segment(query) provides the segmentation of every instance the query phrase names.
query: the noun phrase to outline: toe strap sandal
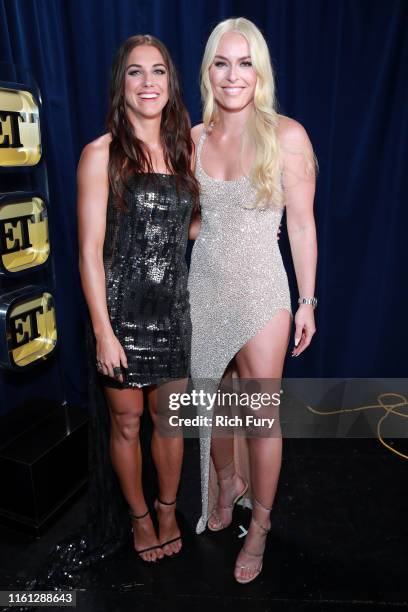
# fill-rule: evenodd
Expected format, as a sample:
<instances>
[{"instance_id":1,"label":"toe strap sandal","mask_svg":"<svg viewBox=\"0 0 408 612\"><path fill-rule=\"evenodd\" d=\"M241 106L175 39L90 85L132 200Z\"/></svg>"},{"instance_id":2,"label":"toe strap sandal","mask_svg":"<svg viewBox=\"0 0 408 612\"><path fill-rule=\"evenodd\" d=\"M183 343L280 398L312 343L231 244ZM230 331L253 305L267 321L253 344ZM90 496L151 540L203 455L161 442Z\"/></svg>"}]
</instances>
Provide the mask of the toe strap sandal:
<instances>
[{"instance_id":1,"label":"toe strap sandal","mask_svg":"<svg viewBox=\"0 0 408 612\"><path fill-rule=\"evenodd\" d=\"M169 544L173 543L182 539L181 535L178 536L161 543L160 546L162 548L168 544ZM171 506L176 504L177 500L177 499L172 502L166 502L162 501L158 496L157 498L157 502L162 505L167 506Z\"/></svg>"},{"instance_id":2,"label":"toe strap sandal","mask_svg":"<svg viewBox=\"0 0 408 612\"><path fill-rule=\"evenodd\" d=\"M236 569L246 569L250 570L253 574L250 578L244 579L238 578L235 576L237 583L246 584L256 579L262 571L264 551L261 553L252 553L246 550L245 545L244 545L242 550L248 556L261 559L261 561L256 569L250 566L246 565L236 565ZM267 536L271 528L269 526L268 528L263 525L252 515L251 521L264 533L265 537ZM272 510L272 508L265 506L255 498L253 500L265 510L270 511Z\"/></svg>"},{"instance_id":3,"label":"toe strap sandal","mask_svg":"<svg viewBox=\"0 0 408 612\"><path fill-rule=\"evenodd\" d=\"M160 545L153 545L155 546L148 547L141 549L136 549L135 547L135 550L141 559L142 561L146 561L140 555L144 553L155 549L160 549L163 547ZM140 520L144 518L149 514L149 510L148 510L143 514L138 516L138 515L133 514L131 510L129 510L129 515L132 520ZM132 527L132 531L133 533L133 529Z\"/></svg>"}]
</instances>

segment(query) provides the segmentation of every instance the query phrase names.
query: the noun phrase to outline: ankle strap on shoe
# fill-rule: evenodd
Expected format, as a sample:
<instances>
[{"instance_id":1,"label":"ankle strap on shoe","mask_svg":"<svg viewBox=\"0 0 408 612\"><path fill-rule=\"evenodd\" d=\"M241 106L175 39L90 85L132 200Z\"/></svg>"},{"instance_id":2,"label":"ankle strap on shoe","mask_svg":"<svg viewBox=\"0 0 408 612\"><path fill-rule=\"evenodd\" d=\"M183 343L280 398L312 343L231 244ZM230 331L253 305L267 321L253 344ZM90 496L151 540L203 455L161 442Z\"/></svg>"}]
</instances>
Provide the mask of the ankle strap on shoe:
<instances>
[{"instance_id":1,"label":"ankle strap on shoe","mask_svg":"<svg viewBox=\"0 0 408 612\"><path fill-rule=\"evenodd\" d=\"M136 519L137 520L141 519L145 517L149 514L149 510L147 510L144 514L140 515L137 515L133 514L132 510L129 509L129 514L132 519Z\"/></svg>"},{"instance_id":2,"label":"ankle strap on shoe","mask_svg":"<svg viewBox=\"0 0 408 612\"><path fill-rule=\"evenodd\" d=\"M157 500L160 504L164 505L169 506L176 504L177 500L177 498L172 502L165 502L163 501L158 497L157 496Z\"/></svg>"},{"instance_id":3,"label":"ankle strap on shoe","mask_svg":"<svg viewBox=\"0 0 408 612\"><path fill-rule=\"evenodd\" d=\"M270 530L270 527L268 527L268 528L259 523L255 517L254 518L253 514L251 520L266 534L268 534Z\"/></svg>"},{"instance_id":4,"label":"ankle strap on shoe","mask_svg":"<svg viewBox=\"0 0 408 612\"><path fill-rule=\"evenodd\" d=\"M268 511L272 511L272 507L268 507L262 504L258 499L254 497L253 500L253 501L259 505L264 509Z\"/></svg>"}]
</instances>

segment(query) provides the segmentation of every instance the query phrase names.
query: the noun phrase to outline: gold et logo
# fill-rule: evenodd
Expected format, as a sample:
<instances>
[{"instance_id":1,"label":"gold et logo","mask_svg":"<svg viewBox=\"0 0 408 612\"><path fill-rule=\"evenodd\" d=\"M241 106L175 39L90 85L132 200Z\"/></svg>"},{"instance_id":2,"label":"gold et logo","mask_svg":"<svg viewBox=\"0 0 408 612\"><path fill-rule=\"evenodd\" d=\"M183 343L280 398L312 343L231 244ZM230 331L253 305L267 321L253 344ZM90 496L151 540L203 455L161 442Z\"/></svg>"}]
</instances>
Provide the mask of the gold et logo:
<instances>
[{"instance_id":1,"label":"gold et logo","mask_svg":"<svg viewBox=\"0 0 408 612\"><path fill-rule=\"evenodd\" d=\"M32 94L28 91L0 87L0 167L34 166L41 160L41 141L39 119L39 108Z\"/></svg>"},{"instance_id":2,"label":"gold et logo","mask_svg":"<svg viewBox=\"0 0 408 612\"><path fill-rule=\"evenodd\" d=\"M57 335L55 305L53 297L47 290L34 286L28 286L13 292L0 296L0 366L14 370L21 369L43 360L49 358L55 349L57 342Z\"/></svg>"},{"instance_id":3,"label":"gold et logo","mask_svg":"<svg viewBox=\"0 0 408 612\"><path fill-rule=\"evenodd\" d=\"M0 196L0 274L11 276L34 268L38 269L46 263L50 252L48 218L47 206L44 199L35 194L22 194L17 193Z\"/></svg>"}]
</instances>

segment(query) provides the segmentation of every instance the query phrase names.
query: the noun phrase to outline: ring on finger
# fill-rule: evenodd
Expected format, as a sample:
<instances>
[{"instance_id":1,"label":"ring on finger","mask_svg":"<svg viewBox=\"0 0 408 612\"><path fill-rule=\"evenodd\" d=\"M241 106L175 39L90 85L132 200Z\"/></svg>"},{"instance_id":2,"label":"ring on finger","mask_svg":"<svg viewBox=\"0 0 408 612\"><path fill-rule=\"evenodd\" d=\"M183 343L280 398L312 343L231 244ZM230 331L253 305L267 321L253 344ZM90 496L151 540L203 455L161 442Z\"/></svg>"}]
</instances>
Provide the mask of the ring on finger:
<instances>
[{"instance_id":1,"label":"ring on finger","mask_svg":"<svg viewBox=\"0 0 408 612\"><path fill-rule=\"evenodd\" d=\"M113 369L114 377L117 378L121 376L122 372L122 371L120 366L115 366L117 367L113 367Z\"/></svg>"}]
</instances>

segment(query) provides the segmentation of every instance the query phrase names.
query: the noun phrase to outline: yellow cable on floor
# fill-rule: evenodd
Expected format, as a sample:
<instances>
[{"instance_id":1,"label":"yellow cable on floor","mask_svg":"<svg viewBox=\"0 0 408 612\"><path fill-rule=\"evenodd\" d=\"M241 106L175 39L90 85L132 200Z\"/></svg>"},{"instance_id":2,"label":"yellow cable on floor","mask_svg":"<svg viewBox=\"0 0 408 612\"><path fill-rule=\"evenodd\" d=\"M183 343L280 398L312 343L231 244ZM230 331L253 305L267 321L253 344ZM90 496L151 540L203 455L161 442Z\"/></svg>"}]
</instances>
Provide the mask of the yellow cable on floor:
<instances>
[{"instance_id":1,"label":"yellow cable on floor","mask_svg":"<svg viewBox=\"0 0 408 612\"><path fill-rule=\"evenodd\" d=\"M344 413L355 412L362 410L381 408L385 410L386 412L379 420L377 424L377 433L380 443L386 448L395 454L405 459L408 459L408 455L401 452L386 443L381 433L381 427L383 422L391 413L404 418L408 418L408 414L405 414L394 409L404 406L408 406L407 398L403 395L396 393L384 393L377 396L378 403L373 405L361 406L325 412L315 409L310 406L305 407L311 412L318 415L327 416ZM382 398L389 397L399 397L402 401L394 404L385 404Z\"/></svg>"}]
</instances>

